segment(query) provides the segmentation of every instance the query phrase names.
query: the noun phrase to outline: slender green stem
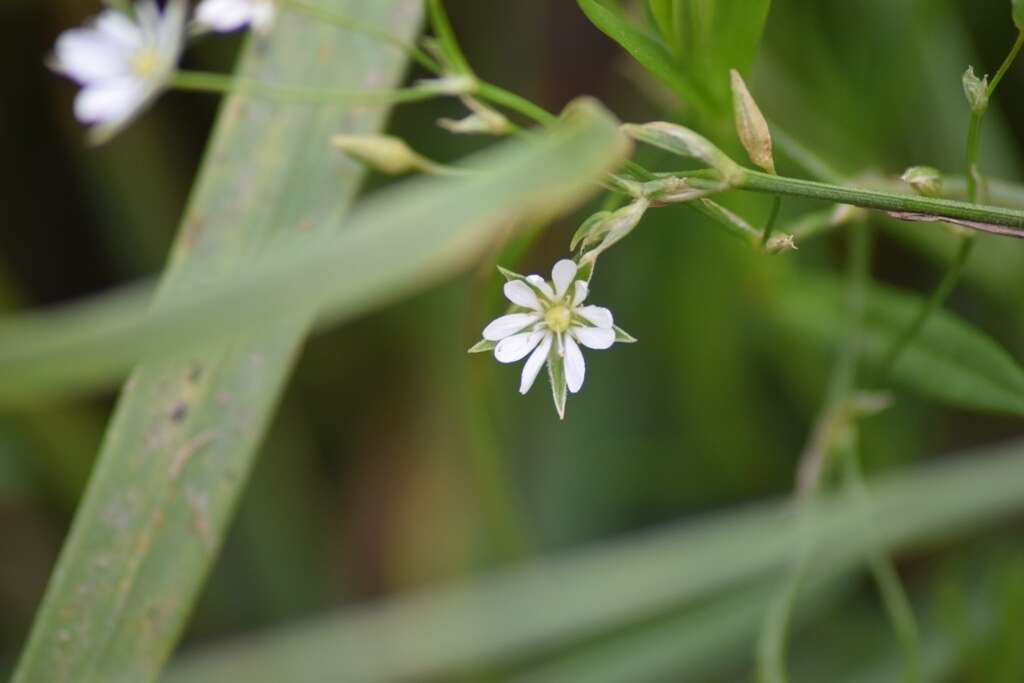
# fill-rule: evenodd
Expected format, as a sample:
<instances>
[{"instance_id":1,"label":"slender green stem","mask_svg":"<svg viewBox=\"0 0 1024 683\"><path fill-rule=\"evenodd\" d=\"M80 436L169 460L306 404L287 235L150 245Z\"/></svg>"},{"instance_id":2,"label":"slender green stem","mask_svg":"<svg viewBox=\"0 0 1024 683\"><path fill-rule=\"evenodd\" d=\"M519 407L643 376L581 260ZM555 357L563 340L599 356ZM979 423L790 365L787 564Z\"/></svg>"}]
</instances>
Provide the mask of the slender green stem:
<instances>
[{"instance_id":1,"label":"slender green stem","mask_svg":"<svg viewBox=\"0 0 1024 683\"><path fill-rule=\"evenodd\" d=\"M887 382L891 373L900 357L930 318L933 313L940 309L958 282L974 247L975 240L969 236L962 239L955 260L931 295L912 322L892 345L884 357L878 372L878 383L883 384Z\"/></svg>"},{"instance_id":2,"label":"slender green stem","mask_svg":"<svg viewBox=\"0 0 1024 683\"><path fill-rule=\"evenodd\" d=\"M517 112L543 126L551 125L557 121L557 117L525 98L502 88L485 82L478 82L475 92L481 99Z\"/></svg>"},{"instance_id":3,"label":"slender green stem","mask_svg":"<svg viewBox=\"0 0 1024 683\"><path fill-rule=\"evenodd\" d=\"M936 221L949 220L989 232L1024 237L1024 211L981 205L953 200L910 195L865 188L844 186L772 175L747 169L733 187L740 190L813 199L883 211L906 217L928 217ZM711 189L719 186L720 181L703 173L688 174L688 180L693 187Z\"/></svg>"},{"instance_id":4,"label":"slender green stem","mask_svg":"<svg viewBox=\"0 0 1024 683\"><path fill-rule=\"evenodd\" d=\"M415 86L403 89L371 91L349 90L276 84L214 73L187 71L178 71L169 78L168 87L180 90L211 93L240 93L295 104L335 104L339 103L390 104L421 101L445 95L430 86Z\"/></svg>"},{"instance_id":5,"label":"slender green stem","mask_svg":"<svg viewBox=\"0 0 1024 683\"><path fill-rule=\"evenodd\" d=\"M461 73L471 75L473 72L459 45L441 0L429 0L429 13L431 25L440 43L445 55L453 67Z\"/></svg>"},{"instance_id":6,"label":"slender green stem","mask_svg":"<svg viewBox=\"0 0 1024 683\"><path fill-rule=\"evenodd\" d=\"M771 237L782 206L782 202L781 197L776 196L773 201L771 210L769 216L762 234L761 243L762 247L766 247Z\"/></svg>"},{"instance_id":7,"label":"slender green stem","mask_svg":"<svg viewBox=\"0 0 1024 683\"><path fill-rule=\"evenodd\" d=\"M1018 34L1017 38L1006 58L989 84L987 91L988 96L991 97L1021 51L1024 46L1024 30L1020 30Z\"/></svg>"},{"instance_id":8,"label":"slender green stem","mask_svg":"<svg viewBox=\"0 0 1024 683\"><path fill-rule=\"evenodd\" d=\"M885 355L880 372L881 381L885 381L899 359L933 314L942 307L959 282L974 247L974 234L963 236L957 255L937 287L929 297L918 314ZM987 88L985 105L972 111L966 146L966 176L967 198L970 203L977 203L981 175L978 164L982 122L987 106L987 99L991 97L1024 46L1024 31L1020 31L1012 48Z\"/></svg>"},{"instance_id":9,"label":"slender green stem","mask_svg":"<svg viewBox=\"0 0 1024 683\"><path fill-rule=\"evenodd\" d=\"M900 642L904 660L904 683L919 683L922 679L920 632L911 604L892 560L884 550L876 534L872 534L871 547L868 557L868 564L887 614ZM866 509L870 510L871 502L864 480L855 438L850 438L844 460L844 476L847 485Z\"/></svg>"},{"instance_id":10,"label":"slender green stem","mask_svg":"<svg viewBox=\"0 0 1024 683\"><path fill-rule=\"evenodd\" d=\"M966 168L967 196L969 202L977 202L979 180L978 157L980 142L981 124L984 112L976 111L971 114L966 151L967 166Z\"/></svg>"},{"instance_id":11,"label":"slender green stem","mask_svg":"<svg viewBox=\"0 0 1024 683\"><path fill-rule=\"evenodd\" d=\"M797 491L802 513L799 517L802 533L802 542L798 556L770 607L763 624L757 651L757 671L759 683L786 683L788 676L785 663L787 639L791 617L802 585L810 570L817 539L813 534L810 516L815 499L820 493L829 455L835 451L844 433L851 429L848 403L855 386L863 333L863 322L867 285L870 275L871 234L869 226L859 223L851 228L847 274L846 324L848 329L834 365L827 399L802 459L800 482ZM809 477L805 474L812 471L813 475Z\"/></svg>"},{"instance_id":12,"label":"slender green stem","mask_svg":"<svg viewBox=\"0 0 1024 683\"><path fill-rule=\"evenodd\" d=\"M441 69L435 60L418 47L374 26L357 21L338 13L305 0L279 0L281 6L296 13L305 15L326 24L339 28L362 34L398 49L429 71L436 74L440 73Z\"/></svg>"}]
</instances>

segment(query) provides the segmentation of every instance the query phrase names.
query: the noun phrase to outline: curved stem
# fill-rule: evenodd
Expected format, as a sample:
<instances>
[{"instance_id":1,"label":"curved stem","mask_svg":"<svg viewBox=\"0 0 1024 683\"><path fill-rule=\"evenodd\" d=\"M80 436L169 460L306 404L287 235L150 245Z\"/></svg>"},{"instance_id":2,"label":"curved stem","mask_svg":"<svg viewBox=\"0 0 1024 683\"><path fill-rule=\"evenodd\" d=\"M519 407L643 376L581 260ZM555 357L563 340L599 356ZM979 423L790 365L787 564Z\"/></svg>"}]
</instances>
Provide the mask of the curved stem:
<instances>
[{"instance_id":1,"label":"curved stem","mask_svg":"<svg viewBox=\"0 0 1024 683\"><path fill-rule=\"evenodd\" d=\"M421 101L445 95L430 86L418 86L394 90L364 91L275 84L222 74L181 70L174 73L168 81L168 87L186 91L224 94L231 93L240 93L293 104L335 104L340 103L387 104Z\"/></svg>"},{"instance_id":2,"label":"curved stem","mask_svg":"<svg viewBox=\"0 0 1024 683\"><path fill-rule=\"evenodd\" d=\"M937 287L927 300L919 313L886 354L880 373L881 381L885 381L898 360L932 315L942 307L958 283L974 248L974 235L965 235L962 239L957 255ZM967 198L970 203L977 203L981 175L978 165L982 120L987 107L987 102L984 107L974 110L970 119L966 148L966 170ZM991 97L1024 46L1024 31L1020 31L1014 44L987 88L986 100Z\"/></svg>"},{"instance_id":3,"label":"curved stem","mask_svg":"<svg viewBox=\"0 0 1024 683\"><path fill-rule=\"evenodd\" d=\"M480 81L477 85L475 92L481 99L519 113L539 124L545 126L553 124L557 121L557 117L529 100L505 89L485 82Z\"/></svg>"},{"instance_id":4,"label":"curved stem","mask_svg":"<svg viewBox=\"0 0 1024 683\"><path fill-rule=\"evenodd\" d=\"M936 288L913 321L893 344L884 357L878 372L878 383L882 384L888 381L889 376L902 354L925 325L933 313L940 309L957 284L973 250L975 242L972 236L962 238L960 247L954 261Z\"/></svg>"},{"instance_id":5,"label":"curved stem","mask_svg":"<svg viewBox=\"0 0 1024 683\"><path fill-rule=\"evenodd\" d=\"M785 661L789 624L802 585L811 568L811 562L817 539L812 535L810 514L815 499L819 493L832 455L846 432L851 429L848 403L856 385L857 371L862 344L864 311L870 270L871 236L870 227L862 222L851 227L847 272L846 311L847 332L833 367L827 399L802 457L797 487L797 499L802 507L799 522L803 534L800 551L786 578L785 582L773 601L763 624L757 651L757 670L759 683L784 683L788 680Z\"/></svg>"},{"instance_id":6,"label":"curved stem","mask_svg":"<svg viewBox=\"0 0 1024 683\"><path fill-rule=\"evenodd\" d=\"M427 70L435 74L440 73L440 67L435 60L418 47L374 26L357 21L305 0L279 0L281 6L296 13L305 15L326 24L342 29L362 34L386 44L390 45L400 50Z\"/></svg>"}]
</instances>

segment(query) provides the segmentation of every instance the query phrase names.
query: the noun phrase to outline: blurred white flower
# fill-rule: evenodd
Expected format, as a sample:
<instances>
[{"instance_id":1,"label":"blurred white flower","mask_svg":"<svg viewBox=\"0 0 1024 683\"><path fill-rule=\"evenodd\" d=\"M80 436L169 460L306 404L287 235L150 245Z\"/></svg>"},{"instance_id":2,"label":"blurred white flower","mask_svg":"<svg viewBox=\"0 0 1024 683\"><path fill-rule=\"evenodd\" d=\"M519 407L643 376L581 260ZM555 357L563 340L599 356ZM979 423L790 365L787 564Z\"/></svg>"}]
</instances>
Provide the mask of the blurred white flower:
<instances>
[{"instance_id":1,"label":"blurred white flower","mask_svg":"<svg viewBox=\"0 0 1024 683\"><path fill-rule=\"evenodd\" d=\"M272 25L276 14L274 0L202 0L196 8L194 20L199 27L219 32L232 32L248 26L261 33L266 33Z\"/></svg>"},{"instance_id":2,"label":"blurred white flower","mask_svg":"<svg viewBox=\"0 0 1024 683\"><path fill-rule=\"evenodd\" d=\"M81 123L92 126L90 135L94 142L103 142L123 127L160 92L173 72L183 49L187 9L184 0L170 0L162 13L154 0L140 0L136 3L133 18L115 10L105 10L88 26L65 31L57 39L51 65L54 70L82 85L74 103L74 114Z\"/></svg>"},{"instance_id":3,"label":"blurred white flower","mask_svg":"<svg viewBox=\"0 0 1024 683\"><path fill-rule=\"evenodd\" d=\"M631 342L635 340L614 325L612 313L606 308L583 304L588 294L588 282L577 278L578 266L573 260L564 259L555 264L550 282L537 275L523 276L502 270L508 281L504 287L505 295L513 305L511 312L492 321L483 331L483 339L470 352L480 352L493 349L495 357L500 363L512 363L527 358L521 375L520 392L524 394L531 388L542 366L547 365L556 407L560 417L564 417L566 391L576 393L582 388L585 375L585 362L579 346L601 350L611 347L616 341Z\"/></svg>"}]
</instances>

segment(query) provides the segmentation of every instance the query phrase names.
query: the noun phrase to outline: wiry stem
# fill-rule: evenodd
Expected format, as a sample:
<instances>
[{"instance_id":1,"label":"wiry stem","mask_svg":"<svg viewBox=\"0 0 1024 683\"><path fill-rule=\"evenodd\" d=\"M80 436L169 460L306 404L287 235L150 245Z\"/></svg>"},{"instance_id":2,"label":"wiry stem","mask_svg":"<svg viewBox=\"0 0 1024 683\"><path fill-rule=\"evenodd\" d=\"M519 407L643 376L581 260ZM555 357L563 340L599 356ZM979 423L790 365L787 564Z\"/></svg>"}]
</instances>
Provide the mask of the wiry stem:
<instances>
[{"instance_id":1,"label":"wiry stem","mask_svg":"<svg viewBox=\"0 0 1024 683\"><path fill-rule=\"evenodd\" d=\"M880 374L881 381L885 381L899 359L933 314L942 307L960 280L974 247L975 236L971 234L963 236L957 255L940 282L918 314L885 355ZM981 176L978 164L982 120L987 108L987 103L1024 46L1024 31L1021 31L1009 53L987 88L985 105L972 111L966 147L966 166L967 200L972 203L977 202Z\"/></svg>"}]
</instances>

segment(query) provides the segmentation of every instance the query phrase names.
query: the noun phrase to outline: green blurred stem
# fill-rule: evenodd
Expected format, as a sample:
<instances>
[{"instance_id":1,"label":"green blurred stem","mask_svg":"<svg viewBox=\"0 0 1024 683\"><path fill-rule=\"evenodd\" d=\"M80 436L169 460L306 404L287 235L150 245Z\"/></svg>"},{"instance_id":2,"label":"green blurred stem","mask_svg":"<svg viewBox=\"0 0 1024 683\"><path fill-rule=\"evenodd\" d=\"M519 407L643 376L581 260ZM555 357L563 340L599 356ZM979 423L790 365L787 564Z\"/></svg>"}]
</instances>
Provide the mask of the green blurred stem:
<instances>
[{"instance_id":1,"label":"green blurred stem","mask_svg":"<svg viewBox=\"0 0 1024 683\"><path fill-rule=\"evenodd\" d=\"M870 269L871 235L869 226L860 222L852 226L850 233L850 250L847 271L847 332L833 368L827 401L816 424L802 458L797 488L797 500L802 512L799 517L802 541L798 556L766 614L757 648L757 674L759 683L785 683L789 680L785 661L789 625L801 586L811 570L813 555L817 540L811 529L812 509L820 493L830 456L850 429L849 402L856 385L857 369L863 336L863 320Z\"/></svg>"},{"instance_id":2,"label":"green blurred stem","mask_svg":"<svg viewBox=\"0 0 1024 683\"><path fill-rule=\"evenodd\" d=\"M179 90L220 94L239 93L294 104L339 104L343 103L394 104L422 101L445 95L429 85L419 85L404 89L386 90L349 90L275 84L249 79L213 73L180 70L174 73L168 81L168 87Z\"/></svg>"},{"instance_id":3,"label":"green blurred stem","mask_svg":"<svg viewBox=\"0 0 1024 683\"><path fill-rule=\"evenodd\" d=\"M933 313L940 309L958 282L973 250L975 242L973 234L962 238L955 260L912 322L901 334L886 353L878 371L878 384L886 383L892 371L902 354L925 325Z\"/></svg>"},{"instance_id":4,"label":"green blurred stem","mask_svg":"<svg viewBox=\"0 0 1024 683\"><path fill-rule=\"evenodd\" d=\"M437 62L421 49L385 31L371 25L360 22L330 10L304 0L279 0L281 6L298 14L302 14L321 22L332 26L364 35L397 48L430 72L437 74L442 70Z\"/></svg>"},{"instance_id":5,"label":"green blurred stem","mask_svg":"<svg viewBox=\"0 0 1024 683\"><path fill-rule=\"evenodd\" d=\"M431 26L444 52L445 56L460 73L472 76L473 72L459 45L441 0L429 0L428 9Z\"/></svg>"},{"instance_id":6,"label":"green blurred stem","mask_svg":"<svg viewBox=\"0 0 1024 683\"><path fill-rule=\"evenodd\" d=\"M923 328L932 315L942 307L959 282L974 247L975 236L971 234L963 236L955 259L918 314L885 355L880 372L880 381L884 382L906 349ZM987 102L992 96L1024 46L1024 31L1020 31L1012 48L987 88L985 106L972 111L966 147L966 170L967 198L970 203L977 202L981 175L978 163L982 121L987 108Z\"/></svg>"},{"instance_id":7,"label":"green blurred stem","mask_svg":"<svg viewBox=\"0 0 1024 683\"><path fill-rule=\"evenodd\" d=\"M904 683L919 683L922 679L920 632L910 601L903 587L902 582L891 559L884 551L876 534L872 534L872 546L868 553L868 564L887 614L900 642L904 660ZM851 434L843 448L844 480L847 486L866 509L870 511L871 501L864 480L855 434ZM869 529L872 520L868 520Z\"/></svg>"},{"instance_id":8,"label":"green blurred stem","mask_svg":"<svg viewBox=\"0 0 1024 683\"><path fill-rule=\"evenodd\" d=\"M782 201L780 197L776 196L773 201L771 210L769 216L762 234L761 243L762 248L767 247L769 241L771 237L782 206Z\"/></svg>"},{"instance_id":9,"label":"green blurred stem","mask_svg":"<svg viewBox=\"0 0 1024 683\"><path fill-rule=\"evenodd\" d=\"M491 103L517 112L539 124L545 126L551 125L557 121L557 117L525 98L495 85L479 81L474 93L482 99Z\"/></svg>"}]
</instances>

